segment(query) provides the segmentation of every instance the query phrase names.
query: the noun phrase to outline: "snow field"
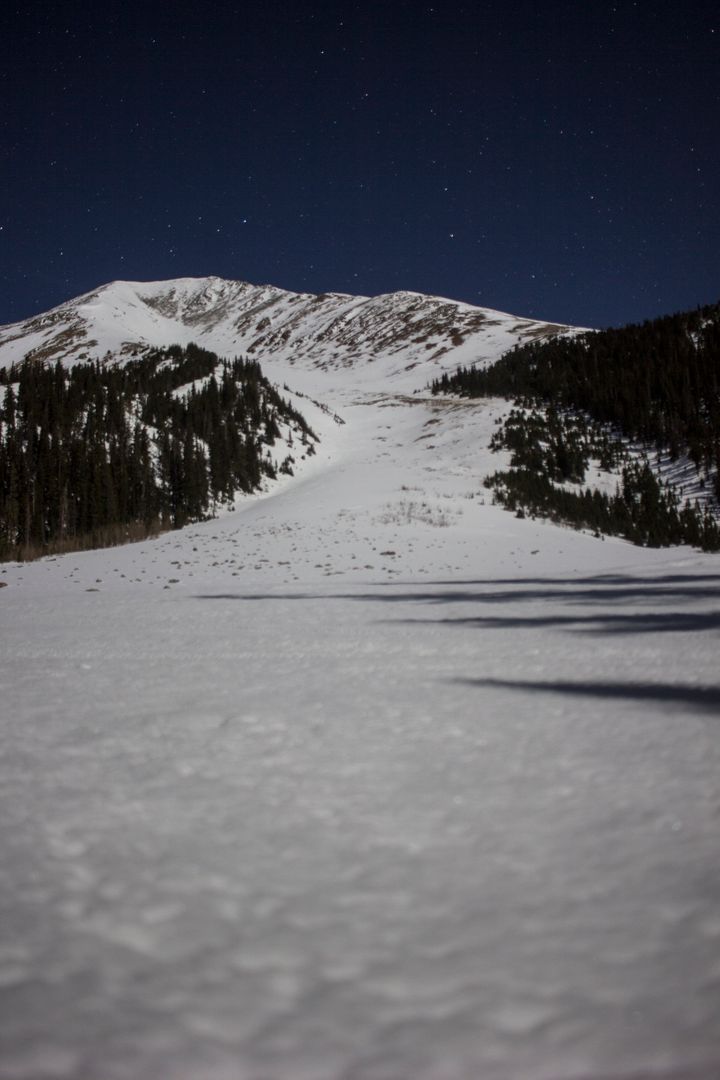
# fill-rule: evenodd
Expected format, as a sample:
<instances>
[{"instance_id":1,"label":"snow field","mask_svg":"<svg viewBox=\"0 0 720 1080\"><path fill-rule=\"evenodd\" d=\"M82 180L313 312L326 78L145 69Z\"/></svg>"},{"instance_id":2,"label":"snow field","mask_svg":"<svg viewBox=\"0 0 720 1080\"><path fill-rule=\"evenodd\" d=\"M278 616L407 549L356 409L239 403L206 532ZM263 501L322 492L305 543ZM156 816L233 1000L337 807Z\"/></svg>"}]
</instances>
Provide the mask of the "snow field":
<instances>
[{"instance_id":1,"label":"snow field","mask_svg":"<svg viewBox=\"0 0 720 1080\"><path fill-rule=\"evenodd\" d=\"M307 592L250 588L233 593L166 593L150 603L146 590L49 597L14 606L3 769L4 868L3 963L5 1042L0 1076L288 1076L588 1076L710 1069L716 1055L717 945L717 691L713 648L703 648L714 601L686 570L658 575L655 588L637 575L595 579L360 586L317 581ZM678 608L696 620L698 629L684 629Z\"/></svg>"}]
</instances>

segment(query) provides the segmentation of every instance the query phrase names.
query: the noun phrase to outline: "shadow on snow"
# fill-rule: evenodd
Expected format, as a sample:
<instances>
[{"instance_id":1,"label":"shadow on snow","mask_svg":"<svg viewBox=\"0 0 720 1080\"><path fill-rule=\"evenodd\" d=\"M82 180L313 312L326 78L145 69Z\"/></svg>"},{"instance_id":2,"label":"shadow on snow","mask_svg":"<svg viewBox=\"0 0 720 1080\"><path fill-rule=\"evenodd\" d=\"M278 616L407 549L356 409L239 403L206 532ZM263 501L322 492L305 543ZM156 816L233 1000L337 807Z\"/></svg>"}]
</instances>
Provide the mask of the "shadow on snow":
<instances>
[{"instance_id":1,"label":"shadow on snow","mask_svg":"<svg viewBox=\"0 0 720 1080\"><path fill-rule=\"evenodd\" d=\"M692 686L672 684L635 682L621 683L594 681L546 681L505 680L492 678L472 679L452 679L452 682L484 689L506 689L512 691L545 693L578 696L588 696L606 699L624 699L709 710L720 714L720 686Z\"/></svg>"},{"instance_id":2,"label":"shadow on snow","mask_svg":"<svg viewBox=\"0 0 720 1080\"><path fill-rule=\"evenodd\" d=\"M607 575L578 579L510 579L452 583L437 583L437 589L429 592L425 581L421 592L416 585L396 581L369 586L370 592L361 588L352 592L299 592L225 593L196 595L194 599L258 601L277 600L311 601L344 600L367 603L441 606L473 604L479 609L475 614L459 617L454 616L406 618L398 622L490 629L513 629L549 627L592 634L634 634L680 632L712 632L720 630L720 607L713 610L662 610L678 600L688 603L720 599L720 575L687 576L678 574L659 577L640 577ZM497 604L513 606L506 614L492 614L482 611L483 606ZM616 611L618 604L635 605L632 611Z\"/></svg>"},{"instance_id":3,"label":"shadow on snow","mask_svg":"<svg viewBox=\"0 0 720 1080\"><path fill-rule=\"evenodd\" d=\"M583 578L530 578L459 582L437 582L437 591L419 590L415 585L396 582L380 583L352 592L295 592L200 594L194 599L236 601L305 601L350 600L356 602L422 606L465 604L484 605L505 604L517 609L506 614L479 613L461 617L435 616L381 620L391 623L492 630L556 628L564 632L601 635L716 632L720 630L720 610L658 610L679 599L691 604L720 597L720 575L672 575L639 578L629 575L601 575ZM668 707L720 712L720 687L648 682L560 681L532 681L485 678L458 678L451 681L481 689L498 689L645 702ZM616 604L636 605L632 611L614 611ZM582 611L566 610L585 605Z\"/></svg>"}]
</instances>

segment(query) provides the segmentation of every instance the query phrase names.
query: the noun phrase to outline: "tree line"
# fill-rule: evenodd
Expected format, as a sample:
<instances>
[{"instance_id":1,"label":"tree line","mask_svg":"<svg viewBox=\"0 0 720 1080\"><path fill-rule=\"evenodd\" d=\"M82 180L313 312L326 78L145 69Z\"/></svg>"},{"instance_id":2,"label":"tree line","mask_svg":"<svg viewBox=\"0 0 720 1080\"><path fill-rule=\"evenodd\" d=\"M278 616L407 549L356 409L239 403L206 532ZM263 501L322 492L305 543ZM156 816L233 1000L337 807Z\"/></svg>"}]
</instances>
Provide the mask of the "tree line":
<instances>
[{"instance_id":1,"label":"tree line","mask_svg":"<svg viewBox=\"0 0 720 1080\"><path fill-rule=\"evenodd\" d=\"M71 368L34 362L18 364L0 373L0 558L26 558L45 553L122 542L205 518L240 493L257 490L265 477L273 478L278 470L292 472L291 454L276 466L269 451L284 429L289 436L298 440L304 454L311 454L316 437L303 418L264 377L258 362L235 358L231 362L192 344L151 351L122 365L96 362L80 363Z\"/></svg>"},{"instance_id":2,"label":"tree line","mask_svg":"<svg viewBox=\"0 0 720 1080\"><path fill-rule=\"evenodd\" d=\"M623 458L628 439L667 453L672 461L686 455L695 465L715 507L720 497L720 304L620 328L536 341L514 348L489 368L461 368L453 375L444 375L432 384L433 393L454 393L469 397L499 396L514 400L523 413L510 416L494 439L495 447L511 450L512 472L495 474L488 480L499 501L520 512L538 514L649 544L689 543L711 550L720 550L720 530L708 505L683 503L670 483L661 483L645 461L639 464ZM596 492L575 492L559 485L582 482L590 457L606 470L622 469L615 497Z\"/></svg>"},{"instance_id":3,"label":"tree line","mask_svg":"<svg viewBox=\"0 0 720 1080\"><path fill-rule=\"evenodd\" d=\"M560 411L551 406L545 410L514 408L491 438L490 448L510 450L510 469L489 475L484 482L497 501L520 516L544 517L557 522L591 530L597 535L617 535L643 546L666 546L685 543L711 551L720 550L720 527L708 507L682 500L673 484L661 480L651 468L645 455L632 454L621 440L612 437L604 427L582 416ZM584 486L589 465L596 462L601 469L620 473L614 494Z\"/></svg>"}]
</instances>

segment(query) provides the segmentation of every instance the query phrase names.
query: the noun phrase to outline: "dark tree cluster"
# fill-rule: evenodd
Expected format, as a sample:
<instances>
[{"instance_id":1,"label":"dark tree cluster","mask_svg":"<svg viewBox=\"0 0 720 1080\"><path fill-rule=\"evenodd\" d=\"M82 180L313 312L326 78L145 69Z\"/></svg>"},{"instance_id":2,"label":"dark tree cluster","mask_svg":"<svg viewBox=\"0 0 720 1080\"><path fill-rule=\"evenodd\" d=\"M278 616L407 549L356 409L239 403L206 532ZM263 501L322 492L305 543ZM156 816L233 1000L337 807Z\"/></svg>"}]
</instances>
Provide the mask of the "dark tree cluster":
<instances>
[{"instance_id":1,"label":"dark tree cluster","mask_svg":"<svg viewBox=\"0 0 720 1080\"><path fill-rule=\"evenodd\" d=\"M712 550L720 549L718 526L711 512L696 505L682 507L671 486L657 480L646 463L642 468L642 483L638 489L635 467L625 464L620 489L614 501L595 491L591 508L588 494L556 489L557 482L582 483L589 459L596 459L603 469L616 469L624 459L622 439L638 441L668 453L673 460L684 454L713 479L713 494L720 501L720 304L623 328L554 338L514 348L488 369L463 368L432 383L432 393L453 393L468 397L499 396L511 399L528 411L512 414L492 441L495 448L511 449L513 471L490 478L498 499L509 506L649 544L691 543Z\"/></svg>"},{"instance_id":2,"label":"dark tree cluster","mask_svg":"<svg viewBox=\"0 0 720 1080\"><path fill-rule=\"evenodd\" d=\"M515 512L518 517L538 516L561 523L592 530L596 535L618 535L642 546L662 546L685 543L711 551L720 550L720 530L709 511L685 506L680 510L673 492L660 484L646 463L624 467L618 491L613 496L588 488L577 491L557 488L547 477L524 469L514 469L493 474L485 480L486 486L493 489L498 502Z\"/></svg>"},{"instance_id":3,"label":"dark tree cluster","mask_svg":"<svg viewBox=\"0 0 720 1080\"><path fill-rule=\"evenodd\" d=\"M251 492L276 471L268 450L286 424L308 455L316 438L300 413L287 403L263 375L257 362L238 359L229 362L193 345L154 351L125 364L87 363L68 368L35 363L19 364L0 374L0 558L26 558L49 552L121 542L208 517L218 505L231 501L238 492ZM290 473L293 459L288 455L279 468Z\"/></svg>"},{"instance_id":4,"label":"dark tree cluster","mask_svg":"<svg viewBox=\"0 0 720 1080\"><path fill-rule=\"evenodd\" d=\"M612 437L606 428L582 415L558 410L552 405L545 408L514 408L491 439L490 448L495 451L505 449L511 451L511 465L544 473L550 480L560 483L582 483L591 461L597 461L600 468L608 472L615 469L629 459L626 446L618 439Z\"/></svg>"},{"instance_id":5,"label":"dark tree cluster","mask_svg":"<svg viewBox=\"0 0 720 1080\"><path fill-rule=\"evenodd\" d=\"M496 473L486 479L485 486L494 490L495 500L522 515L541 516L580 528L589 528L598 534L617 535L644 546L661 546L686 543L708 550L720 550L720 529L710 511L696 503L683 505L672 485L659 481L645 460L633 460L625 444L609 435L607 429L584 416L560 411L551 405L544 410L513 408L491 440L491 450L510 450L510 471ZM590 461L597 461L600 468L608 471L621 468L620 482L613 497L596 490L573 491L563 484L583 485Z\"/></svg>"}]
</instances>

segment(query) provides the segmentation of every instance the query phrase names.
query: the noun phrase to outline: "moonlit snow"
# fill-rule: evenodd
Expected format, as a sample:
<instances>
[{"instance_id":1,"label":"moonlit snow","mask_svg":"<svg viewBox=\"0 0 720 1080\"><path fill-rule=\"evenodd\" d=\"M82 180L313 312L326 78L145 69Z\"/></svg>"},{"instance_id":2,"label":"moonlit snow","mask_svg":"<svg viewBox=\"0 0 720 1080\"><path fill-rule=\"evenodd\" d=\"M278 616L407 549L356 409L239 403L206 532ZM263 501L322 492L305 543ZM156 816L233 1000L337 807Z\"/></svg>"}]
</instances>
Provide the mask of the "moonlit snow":
<instances>
[{"instance_id":1,"label":"moonlit snow","mask_svg":"<svg viewBox=\"0 0 720 1080\"><path fill-rule=\"evenodd\" d=\"M322 438L316 455L264 493L211 520L142 544L0 566L2 734L0 757L3 887L0 896L0 1077L9 1080L545 1080L716 1077L720 1072L719 559L684 548L650 551L524 519L492 506L481 479L504 462L484 449L505 403L429 399L422 370L389 380L383 367L326 371L282 365L260 356L266 374L307 396L293 399Z\"/></svg>"}]
</instances>

